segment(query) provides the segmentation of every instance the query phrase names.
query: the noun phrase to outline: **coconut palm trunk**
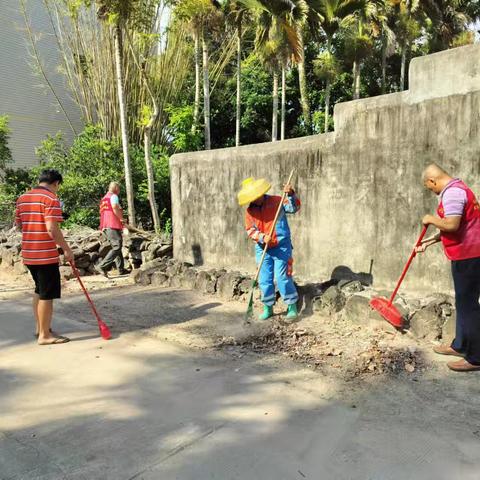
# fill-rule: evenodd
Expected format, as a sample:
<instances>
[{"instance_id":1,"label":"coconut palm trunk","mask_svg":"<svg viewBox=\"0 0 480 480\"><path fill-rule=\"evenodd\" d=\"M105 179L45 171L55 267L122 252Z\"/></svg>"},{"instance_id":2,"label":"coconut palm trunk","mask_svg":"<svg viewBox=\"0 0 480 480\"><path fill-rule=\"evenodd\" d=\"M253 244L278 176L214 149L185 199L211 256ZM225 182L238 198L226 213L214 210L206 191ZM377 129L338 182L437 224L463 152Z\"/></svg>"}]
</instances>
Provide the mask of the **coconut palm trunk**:
<instances>
[{"instance_id":1,"label":"coconut palm trunk","mask_svg":"<svg viewBox=\"0 0 480 480\"><path fill-rule=\"evenodd\" d=\"M282 66L282 76L281 81L282 85L281 108L281 140L285 140L286 115L286 70L285 66Z\"/></svg>"},{"instance_id":2,"label":"coconut palm trunk","mask_svg":"<svg viewBox=\"0 0 480 480\"><path fill-rule=\"evenodd\" d=\"M279 94L278 96L279 90L279 83L278 72L275 71L273 75L273 103L272 126L272 142L278 141L278 112Z\"/></svg>"},{"instance_id":3,"label":"coconut palm trunk","mask_svg":"<svg viewBox=\"0 0 480 480\"><path fill-rule=\"evenodd\" d=\"M195 94L194 107L193 118L192 133L196 133L198 126L199 121L200 105L200 96L201 74L201 65L200 42L200 33L196 29L194 37L195 72Z\"/></svg>"},{"instance_id":4,"label":"coconut palm trunk","mask_svg":"<svg viewBox=\"0 0 480 480\"><path fill-rule=\"evenodd\" d=\"M406 67L407 59L407 44L405 43L402 48L401 62L400 83L400 91L406 90L405 89Z\"/></svg>"},{"instance_id":5,"label":"coconut palm trunk","mask_svg":"<svg viewBox=\"0 0 480 480\"><path fill-rule=\"evenodd\" d=\"M210 116L210 93L209 70L209 58L208 45L203 32L202 33L202 37L203 63L203 78L204 100L204 118L205 146L205 150L210 150L211 148Z\"/></svg>"},{"instance_id":6,"label":"coconut palm trunk","mask_svg":"<svg viewBox=\"0 0 480 480\"><path fill-rule=\"evenodd\" d=\"M325 96L325 112L324 116L325 120L324 128L324 132L327 133L329 129L329 115L330 107L331 87L331 83L330 79L327 79L326 83Z\"/></svg>"},{"instance_id":7,"label":"coconut palm trunk","mask_svg":"<svg viewBox=\"0 0 480 480\"><path fill-rule=\"evenodd\" d=\"M126 113L126 107L124 91L123 60L123 45L122 26L118 21L114 28L115 67L116 69L117 91L118 98L121 134L124 162L125 185L126 191L128 211L128 219L130 225L135 226L135 212L132 177L131 170L128 147L128 131Z\"/></svg>"},{"instance_id":8,"label":"coconut palm trunk","mask_svg":"<svg viewBox=\"0 0 480 480\"><path fill-rule=\"evenodd\" d=\"M385 34L383 34L382 37L381 61L381 93L384 94L386 93L386 78L387 56L387 39Z\"/></svg>"},{"instance_id":9,"label":"coconut palm trunk","mask_svg":"<svg viewBox=\"0 0 480 480\"><path fill-rule=\"evenodd\" d=\"M237 81L236 104L236 146L240 146L241 122L241 83L242 43L242 31L241 22L238 23L237 30Z\"/></svg>"},{"instance_id":10,"label":"coconut palm trunk","mask_svg":"<svg viewBox=\"0 0 480 480\"><path fill-rule=\"evenodd\" d=\"M307 132L309 135L311 132L311 118L310 105L308 95L308 91L306 75L305 66L305 55L304 51L303 34L300 26L298 30L299 34L298 36L300 43L300 55L301 57L298 63L299 86L302 111Z\"/></svg>"},{"instance_id":11,"label":"coconut palm trunk","mask_svg":"<svg viewBox=\"0 0 480 480\"><path fill-rule=\"evenodd\" d=\"M361 72L361 68L360 61L356 60L355 59L353 66L353 75L354 79L353 88L353 99L359 99L360 97L360 92Z\"/></svg>"}]
</instances>

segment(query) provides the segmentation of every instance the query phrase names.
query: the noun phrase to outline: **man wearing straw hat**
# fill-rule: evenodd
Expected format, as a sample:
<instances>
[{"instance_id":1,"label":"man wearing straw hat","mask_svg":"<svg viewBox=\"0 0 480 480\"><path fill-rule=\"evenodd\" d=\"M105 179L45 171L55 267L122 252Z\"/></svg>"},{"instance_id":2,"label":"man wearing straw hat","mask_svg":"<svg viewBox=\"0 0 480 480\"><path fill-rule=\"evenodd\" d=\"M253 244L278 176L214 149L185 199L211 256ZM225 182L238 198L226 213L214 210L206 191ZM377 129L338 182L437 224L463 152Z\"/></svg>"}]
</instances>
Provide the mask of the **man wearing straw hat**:
<instances>
[{"instance_id":1,"label":"man wearing straw hat","mask_svg":"<svg viewBox=\"0 0 480 480\"><path fill-rule=\"evenodd\" d=\"M273 306L276 300L274 280L283 299L287 306L287 319L293 319L298 316L296 303L298 299L298 294L293 281L293 264L291 236L286 214L295 214L300 208L300 201L289 183L284 186L285 198L276 224L271 236L270 234L282 197L266 195L272 186L264 179L248 178L242 182L242 188L238 195L238 201L241 206L248 206L245 219L245 225L248 236L256 243L255 248L257 265L259 263L266 245L267 249L259 277L259 286L262 293L263 313L259 316L259 320L265 320L273 316Z\"/></svg>"}]
</instances>

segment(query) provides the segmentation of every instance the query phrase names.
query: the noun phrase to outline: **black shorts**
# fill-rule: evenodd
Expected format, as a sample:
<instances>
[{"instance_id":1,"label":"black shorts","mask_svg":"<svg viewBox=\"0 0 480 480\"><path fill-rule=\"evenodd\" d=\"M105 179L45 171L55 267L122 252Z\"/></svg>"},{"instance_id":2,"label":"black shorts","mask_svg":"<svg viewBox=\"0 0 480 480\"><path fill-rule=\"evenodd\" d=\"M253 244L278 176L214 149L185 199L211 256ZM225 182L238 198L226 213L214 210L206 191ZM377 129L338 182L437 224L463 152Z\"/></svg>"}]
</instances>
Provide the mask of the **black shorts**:
<instances>
[{"instance_id":1,"label":"black shorts","mask_svg":"<svg viewBox=\"0 0 480 480\"><path fill-rule=\"evenodd\" d=\"M30 272L35 283L35 293L39 295L40 300L51 300L61 298L61 284L59 266L58 264L48 264L46 265L26 265Z\"/></svg>"}]
</instances>

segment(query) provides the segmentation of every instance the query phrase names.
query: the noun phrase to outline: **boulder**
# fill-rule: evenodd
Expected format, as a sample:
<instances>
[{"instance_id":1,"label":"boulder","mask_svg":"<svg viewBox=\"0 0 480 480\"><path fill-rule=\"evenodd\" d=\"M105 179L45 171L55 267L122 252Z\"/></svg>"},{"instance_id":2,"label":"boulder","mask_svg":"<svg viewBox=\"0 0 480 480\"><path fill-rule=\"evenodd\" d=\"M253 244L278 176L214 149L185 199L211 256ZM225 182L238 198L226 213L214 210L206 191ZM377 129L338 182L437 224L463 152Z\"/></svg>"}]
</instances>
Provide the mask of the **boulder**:
<instances>
[{"instance_id":1,"label":"boulder","mask_svg":"<svg viewBox=\"0 0 480 480\"><path fill-rule=\"evenodd\" d=\"M195 288L201 292L207 294L214 294L216 290L217 276L211 272L204 271L200 271L196 277Z\"/></svg>"},{"instance_id":2,"label":"boulder","mask_svg":"<svg viewBox=\"0 0 480 480\"><path fill-rule=\"evenodd\" d=\"M198 271L194 268L187 268L180 276L180 280L181 284L184 288L193 289L195 288L197 277Z\"/></svg>"},{"instance_id":3,"label":"boulder","mask_svg":"<svg viewBox=\"0 0 480 480\"><path fill-rule=\"evenodd\" d=\"M341 280L338 284L338 286L344 294L349 295L360 292L364 290L364 288L362 284L359 280Z\"/></svg>"},{"instance_id":4,"label":"boulder","mask_svg":"<svg viewBox=\"0 0 480 480\"><path fill-rule=\"evenodd\" d=\"M451 315L447 317L445 321L442 326L442 340L446 343L450 343L455 338L456 330L456 313L454 310Z\"/></svg>"},{"instance_id":5,"label":"boulder","mask_svg":"<svg viewBox=\"0 0 480 480\"><path fill-rule=\"evenodd\" d=\"M160 246L156 251L155 249L155 256L157 257L161 257L166 256L171 257L173 254L173 245L171 244L166 244L168 245L164 245Z\"/></svg>"},{"instance_id":6,"label":"boulder","mask_svg":"<svg viewBox=\"0 0 480 480\"><path fill-rule=\"evenodd\" d=\"M60 271L60 275L63 280L69 280L75 278L75 276L70 266L61 266L59 267Z\"/></svg>"},{"instance_id":7,"label":"boulder","mask_svg":"<svg viewBox=\"0 0 480 480\"><path fill-rule=\"evenodd\" d=\"M326 314L330 314L338 312L345 306L346 298L340 289L336 286L331 286L320 296L315 298L313 301L313 311Z\"/></svg>"},{"instance_id":8,"label":"boulder","mask_svg":"<svg viewBox=\"0 0 480 480\"><path fill-rule=\"evenodd\" d=\"M96 252L99 250L100 246L101 245L99 240L93 240L87 243L83 246L83 250L88 253L92 252Z\"/></svg>"},{"instance_id":9,"label":"boulder","mask_svg":"<svg viewBox=\"0 0 480 480\"><path fill-rule=\"evenodd\" d=\"M92 262L92 260L89 254L85 254L77 258L75 258L75 265L80 269L88 269Z\"/></svg>"},{"instance_id":10,"label":"boulder","mask_svg":"<svg viewBox=\"0 0 480 480\"><path fill-rule=\"evenodd\" d=\"M150 281L151 279L151 284L152 286L161 287L165 287L169 286L169 277L163 272L159 271L155 271L151 276Z\"/></svg>"},{"instance_id":11,"label":"boulder","mask_svg":"<svg viewBox=\"0 0 480 480\"><path fill-rule=\"evenodd\" d=\"M28 273L28 271L26 267L24 265L22 260L15 262L13 268L15 273L19 275L22 275Z\"/></svg>"},{"instance_id":12,"label":"boulder","mask_svg":"<svg viewBox=\"0 0 480 480\"><path fill-rule=\"evenodd\" d=\"M134 270L131 275L131 276L136 284L138 284L146 286L151 284L151 278L154 272L154 270L143 270L142 268L135 270Z\"/></svg>"},{"instance_id":13,"label":"boulder","mask_svg":"<svg viewBox=\"0 0 480 480\"><path fill-rule=\"evenodd\" d=\"M10 269L13 265L14 264L15 252L11 249L7 249L3 251L2 257L2 261L0 265L0 268L5 269Z\"/></svg>"},{"instance_id":14,"label":"boulder","mask_svg":"<svg viewBox=\"0 0 480 480\"><path fill-rule=\"evenodd\" d=\"M341 319L346 322L363 327L391 332L396 332L396 329L389 323L377 312L371 308L369 304L370 298L364 295L355 294L346 301L345 306L341 313Z\"/></svg>"},{"instance_id":15,"label":"boulder","mask_svg":"<svg viewBox=\"0 0 480 480\"><path fill-rule=\"evenodd\" d=\"M222 298L230 300L240 295L238 288L244 277L240 273L236 272L226 272L219 276L217 282L216 287L216 291Z\"/></svg>"},{"instance_id":16,"label":"boulder","mask_svg":"<svg viewBox=\"0 0 480 480\"><path fill-rule=\"evenodd\" d=\"M420 339L433 340L439 340L442 336L442 329L444 322L441 309L437 304L432 304L420 310L415 313L410 320L410 332L416 337Z\"/></svg>"}]
</instances>

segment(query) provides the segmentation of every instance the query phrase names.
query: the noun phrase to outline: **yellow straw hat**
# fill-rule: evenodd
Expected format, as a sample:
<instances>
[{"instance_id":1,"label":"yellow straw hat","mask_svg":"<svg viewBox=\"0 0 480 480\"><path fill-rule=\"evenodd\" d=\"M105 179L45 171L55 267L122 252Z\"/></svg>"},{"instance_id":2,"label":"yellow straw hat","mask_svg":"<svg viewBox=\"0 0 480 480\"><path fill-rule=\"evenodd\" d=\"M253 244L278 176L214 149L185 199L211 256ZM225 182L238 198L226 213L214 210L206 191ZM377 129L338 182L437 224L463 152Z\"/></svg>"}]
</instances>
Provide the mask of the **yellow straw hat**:
<instances>
[{"instance_id":1,"label":"yellow straw hat","mask_svg":"<svg viewBox=\"0 0 480 480\"><path fill-rule=\"evenodd\" d=\"M270 190L271 186L265 179L258 179L256 180L252 177L245 179L242 183L242 188L237 196L239 205L243 206L247 205L260 197Z\"/></svg>"}]
</instances>

